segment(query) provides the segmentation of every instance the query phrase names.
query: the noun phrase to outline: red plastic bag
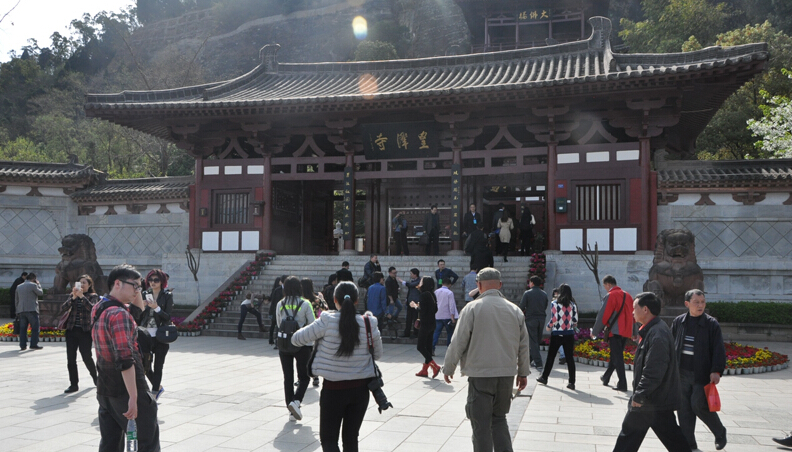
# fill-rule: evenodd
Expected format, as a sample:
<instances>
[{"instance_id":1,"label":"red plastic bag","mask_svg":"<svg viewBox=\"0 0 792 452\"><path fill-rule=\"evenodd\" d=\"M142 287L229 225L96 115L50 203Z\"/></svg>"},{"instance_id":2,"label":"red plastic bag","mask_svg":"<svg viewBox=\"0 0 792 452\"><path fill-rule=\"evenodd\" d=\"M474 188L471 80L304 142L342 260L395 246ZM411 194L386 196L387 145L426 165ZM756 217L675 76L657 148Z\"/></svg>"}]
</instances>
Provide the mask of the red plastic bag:
<instances>
[{"instance_id":1,"label":"red plastic bag","mask_svg":"<svg viewBox=\"0 0 792 452\"><path fill-rule=\"evenodd\" d=\"M721 403L718 391L715 384L710 383L706 385L705 384L704 389L708 404L710 412L716 412L720 411L721 407Z\"/></svg>"}]
</instances>

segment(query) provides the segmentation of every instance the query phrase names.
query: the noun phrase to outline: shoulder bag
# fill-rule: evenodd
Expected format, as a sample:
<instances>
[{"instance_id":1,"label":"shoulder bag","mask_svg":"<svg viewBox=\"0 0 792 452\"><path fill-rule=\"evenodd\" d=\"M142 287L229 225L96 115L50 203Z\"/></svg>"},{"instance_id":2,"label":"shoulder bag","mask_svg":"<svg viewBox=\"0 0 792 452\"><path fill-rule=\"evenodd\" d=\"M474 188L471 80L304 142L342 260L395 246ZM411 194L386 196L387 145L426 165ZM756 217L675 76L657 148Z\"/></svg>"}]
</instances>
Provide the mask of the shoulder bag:
<instances>
[{"instance_id":1,"label":"shoulder bag","mask_svg":"<svg viewBox=\"0 0 792 452\"><path fill-rule=\"evenodd\" d=\"M603 330L605 341L609 338L612 328L618 319L624 307L626 298L626 293L623 293L623 298L622 305L616 313L612 315L607 324Z\"/></svg>"},{"instance_id":2,"label":"shoulder bag","mask_svg":"<svg viewBox=\"0 0 792 452\"><path fill-rule=\"evenodd\" d=\"M70 303L70 307L59 317L59 319L57 327L58 330L65 330L67 325L67 324L72 308Z\"/></svg>"},{"instance_id":3,"label":"shoulder bag","mask_svg":"<svg viewBox=\"0 0 792 452\"><path fill-rule=\"evenodd\" d=\"M171 324L163 325L157 328L156 336L156 340L161 343L170 343L175 342L178 337L178 332L177 328L173 322L169 323Z\"/></svg>"}]
</instances>

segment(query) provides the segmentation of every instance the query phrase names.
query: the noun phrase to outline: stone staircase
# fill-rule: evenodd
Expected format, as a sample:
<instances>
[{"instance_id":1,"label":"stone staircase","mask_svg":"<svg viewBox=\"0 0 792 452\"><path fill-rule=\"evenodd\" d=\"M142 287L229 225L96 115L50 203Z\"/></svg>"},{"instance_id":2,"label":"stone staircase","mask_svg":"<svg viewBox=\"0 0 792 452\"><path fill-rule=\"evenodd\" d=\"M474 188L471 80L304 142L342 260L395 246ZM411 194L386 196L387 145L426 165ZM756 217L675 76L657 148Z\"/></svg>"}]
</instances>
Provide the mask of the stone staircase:
<instances>
[{"instance_id":1,"label":"stone staircase","mask_svg":"<svg viewBox=\"0 0 792 452\"><path fill-rule=\"evenodd\" d=\"M306 277L312 279L316 290L320 291L327 282L329 275L340 269L342 261L348 261L355 280L362 276L365 263L369 260L369 256L325 256L279 255L268 265L263 267L258 277L241 294L237 295L226 311L222 312L207 329L202 331L202 335L236 337L240 303L244 300L246 292L269 295L275 279L282 275L297 276L302 279ZM410 268L419 268L421 276L433 275L439 258L445 259L447 267L452 269L460 276L460 280L452 287L459 310L465 306L461 278L469 272L469 256L445 256L439 257L417 256L380 256L379 260L386 278L388 266L395 266L401 279L408 279ZM518 304L525 289L530 261L530 257L509 257L509 262L503 263L500 257L496 258L495 266L502 274L504 296ZM249 313L241 330L246 338L266 338L269 333L260 333L254 316ZM268 302L261 309L265 327L269 331ZM401 329L404 329L405 313L404 309L400 314ZM362 299L358 304L359 310L364 310L366 303ZM404 301L406 292L403 288L400 294L400 300ZM398 339L403 343L414 342L408 339ZM444 344L444 338L439 343ZM387 337L382 338L387 341Z\"/></svg>"}]
</instances>

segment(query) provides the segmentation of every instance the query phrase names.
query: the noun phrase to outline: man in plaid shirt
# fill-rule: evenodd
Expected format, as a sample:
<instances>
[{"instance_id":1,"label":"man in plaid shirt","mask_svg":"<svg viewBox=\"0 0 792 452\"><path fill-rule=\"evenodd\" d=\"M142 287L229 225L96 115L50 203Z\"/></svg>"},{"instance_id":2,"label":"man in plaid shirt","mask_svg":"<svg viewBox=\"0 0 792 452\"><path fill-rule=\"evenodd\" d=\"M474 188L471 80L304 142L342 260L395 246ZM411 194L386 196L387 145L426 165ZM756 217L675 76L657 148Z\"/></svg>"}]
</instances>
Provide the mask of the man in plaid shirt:
<instances>
[{"instance_id":1,"label":"man in plaid shirt","mask_svg":"<svg viewBox=\"0 0 792 452\"><path fill-rule=\"evenodd\" d=\"M132 266L124 264L113 268L108 277L109 295L93 308L92 315L94 322L92 333L97 359L98 380L97 397L99 404L98 416L101 436L99 452L111 451L124 452L124 435L128 420L136 419L137 426L138 448L140 452L160 452L156 399L149 393L137 344L137 326L127 306L132 304L142 309L146 307L141 296L142 282L140 273Z\"/></svg>"}]
</instances>

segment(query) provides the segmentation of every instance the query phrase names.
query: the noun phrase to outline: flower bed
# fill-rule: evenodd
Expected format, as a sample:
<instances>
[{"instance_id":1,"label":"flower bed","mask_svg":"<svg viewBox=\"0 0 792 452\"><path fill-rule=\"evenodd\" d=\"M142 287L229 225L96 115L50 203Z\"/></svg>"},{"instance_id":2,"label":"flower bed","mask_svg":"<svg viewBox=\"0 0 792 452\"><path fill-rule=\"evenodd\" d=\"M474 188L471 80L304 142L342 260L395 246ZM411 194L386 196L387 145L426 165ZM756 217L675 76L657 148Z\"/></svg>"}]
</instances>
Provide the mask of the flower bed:
<instances>
[{"instance_id":1,"label":"flower bed","mask_svg":"<svg viewBox=\"0 0 792 452\"><path fill-rule=\"evenodd\" d=\"M789 356L767 350L732 342L725 343L727 359L727 364L723 375L731 375L768 372L787 368L789 364ZM578 342L575 347L575 358L577 362L598 366L606 367L610 359L610 350L608 344L600 338L593 340L589 338ZM631 369L635 355L636 345L633 341L628 340L624 353L624 361L627 368Z\"/></svg>"},{"instance_id":2,"label":"flower bed","mask_svg":"<svg viewBox=\"0 0 792 452\"><path fill-rule=\"evenodd\" d=\"M219 316L232 301L236 295L246 288L251 281L257 279L262 267L264 266L274 258L274 253L257 255L255 260L250 262L237 278L228 285L218 296L213 299L193 321L187 323L183 322L176 323L177 329L180 333L186 333L186 335L200 335L201 329L207 329L210 323L213 323L215 317Z\"/></svg>"},{"instance_id":3,"label":"flower bed","mask_svg":"<svg viewBox=\"0 0 792 452\"><path fill-rule=\"evenodd\" d=\"M531 255L531 263L528 272L528 279L533 276L539 276L543 282L541 288L545 287L544 286L544 282L546 277L546 256L542 253L535 253Z\"/></svg>"},{"instance_id":4,"label":"flower bed","mask_svg":"<svg viewBox=\"0 0 792 452\"><path fill-rule=\"evenodd\" d=\"M39 337L42 342L63 342L65 337L65 331L49 327L41 327L39 333ZM13 335L13 322L0 326L0 341L18 341L19 339L18 335ZM28 327L28 334L30 334L30 327Z\"/></svg>"}]
</instances>

